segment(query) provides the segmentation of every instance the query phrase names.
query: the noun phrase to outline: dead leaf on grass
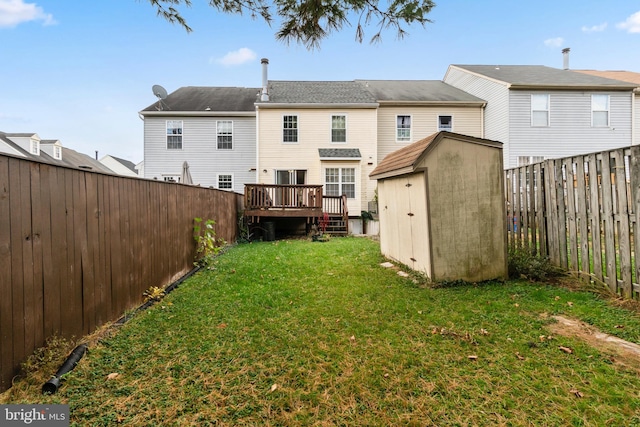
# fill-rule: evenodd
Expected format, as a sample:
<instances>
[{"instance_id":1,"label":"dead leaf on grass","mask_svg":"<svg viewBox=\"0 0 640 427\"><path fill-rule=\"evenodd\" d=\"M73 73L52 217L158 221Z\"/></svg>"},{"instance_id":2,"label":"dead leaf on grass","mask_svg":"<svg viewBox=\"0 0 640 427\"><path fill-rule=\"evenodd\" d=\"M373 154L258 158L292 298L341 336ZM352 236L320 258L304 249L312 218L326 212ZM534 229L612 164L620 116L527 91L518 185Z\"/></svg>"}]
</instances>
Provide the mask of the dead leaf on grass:
<instances>
[{"instance_id":1,"label":"dead leaf on grass","mask_svg":"<svg viewBox=\"0 0 640 427\"><path fill-rule=\"evenodd\" d=\"M478 358L478 356L476 355L469 355L468 358L470 360L477 360Z\"/></svg>"},{"instance_id":2,"label":"dead leaf on grass","mask_svg":"<svg viewBox=\"0 0 640 427\"><path fill-rule=\"evenodd\" d=\"M515 307L519 307L519 304L517 303L514 304Z\"/></svg>"},{"instance_id":3,"label":"dead leaf on grass","mask_svg":"<svg viewBox=\"0 0 640 427\"><path fill-rule=\"evenodd\" d=\"M575 396L579 398L583 397L583 394L578 390L574 388L570 390L570 393L574 394Z\"/></svg>"},{"instance_id":4,"label":"dead leaf on grass","mask_svg":"<svg viewBox=\"0 0 640 427\"><path fill-rule=\"evenodd\" d=\"M556 301L560 300L560 298L561 297L557 296L555 298Z\"/></svg>"},{"instance_id":5,"label":"dead leaf on grass","mask_svg":"<svg viewBox=\"0 0 640 427\"><path fill-rule=\"evenodd\" d=\"M107 380L113 380L117 378L120 374L118 373L111 373L107 375Z\"/></svg>"},{"instance_id":6,"label":"dead leaf on grass","mask_svg":"<svg viewBox=\"0 0 640 427\"><path fill-rule=\"evenodd\" d=\"M482 328L481 330L480 328L480 334L483 335L488 335L489 333L486 329Z\"/></svg>"},{"instance_id":7,"label":"dead leaf on grass","mask_svg":"<svg viewBox=\"0 0 640 427\"><path fill-rule=\"evenodd\" d=\"M567 302L567 305L571 307L573 306L573 302L569 302L571 301Z\"/></svg>"},{"instance_id":8,"label":"dead leaf on grass","mask_svg":"<svg viewBox=\"0 0 640 427\"><path fill-rule=\"evenodd\" d=\"M223 329L227 327L227 324L226 323L222 323L218 325L217 324L217 328Z\"/></svg>"},{"instance_id":9,"label":"dead leaf on grass","mask_svg":"<svg viewBox=\"0 0 640 427\"><path fill-rule=\"evenodd\" d=\"M354 335L353 335L349 338L350 342L355 343L356 339Z\"/></svg>"},{"instance_id":10,"label":"dead leaf on grass","mask_svg":"<svg viewBox=\"0 0 640 427\"><path fill-rule=\"evenodd\" d=\"M615 325L614 328L618 329L622 329L626 326L622 325Z\"/></svg>"},{"instance_id":11,"label":"dead leaf on grass","mask_svg":"<svg viewBox=\"0 0 640 427\"><path fill-rule=\"evenodd\" d=\"M271 387L270 390L270 392L274 392L278 387L278 385L274 383Z\"/></svg>"},{"instance_id":12,"label":"dead leaf on grass","mask_svg":"<svg viewBox=\"0 0 640 427\"><path fill-rule=\"evenodd\" d=\"M519 352L516 352L515 354L517 359L520 360L525 360L525 357L521 356Z\"/></svg>"},{"instance_id":13,"label":"dead leaf on grass","mask_svg":"<svg viewBox=\"0 0 640 427\"><path fill-rule=\"evenodd\" d=\"M566 353L571 354L573 353L573 350L570 348L562 346L557 347L562 351Z\"/></svg>"}]
</instances>

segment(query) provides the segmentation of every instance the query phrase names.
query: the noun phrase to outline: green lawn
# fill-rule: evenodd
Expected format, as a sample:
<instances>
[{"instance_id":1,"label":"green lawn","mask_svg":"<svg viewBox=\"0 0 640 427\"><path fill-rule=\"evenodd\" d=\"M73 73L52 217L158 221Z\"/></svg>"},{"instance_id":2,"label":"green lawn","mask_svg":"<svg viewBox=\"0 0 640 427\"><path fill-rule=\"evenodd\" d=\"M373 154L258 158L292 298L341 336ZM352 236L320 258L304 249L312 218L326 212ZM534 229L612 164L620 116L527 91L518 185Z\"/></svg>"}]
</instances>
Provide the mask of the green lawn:
<instances>
[{"instance_id":1,"label":"green lawn","mask_svg":"<svg viewBox=\"0 0 640 427\"><path fill-rule=\"evenodd\" d=\"M361 238L334 238L325 243L296 240L237 245L218 258L214 269L197 273L152 308L135 316L116 334L92 347L55 395L41 396L40 387L53 371L31 375L0 398L1 403L69 403L73 426L145 425L344 426L437 425L640 426L640 376L636 370L619 366L607 355L577 340L548 334L549 315L558 314L587 321L603 331L640 343L640 315L610 305L593 294L526 282L493 283L433 289L378 265L383 262L377 242ZM559 346L572 348L572 354L559 350Z\"/></svg>"}]
</instances>

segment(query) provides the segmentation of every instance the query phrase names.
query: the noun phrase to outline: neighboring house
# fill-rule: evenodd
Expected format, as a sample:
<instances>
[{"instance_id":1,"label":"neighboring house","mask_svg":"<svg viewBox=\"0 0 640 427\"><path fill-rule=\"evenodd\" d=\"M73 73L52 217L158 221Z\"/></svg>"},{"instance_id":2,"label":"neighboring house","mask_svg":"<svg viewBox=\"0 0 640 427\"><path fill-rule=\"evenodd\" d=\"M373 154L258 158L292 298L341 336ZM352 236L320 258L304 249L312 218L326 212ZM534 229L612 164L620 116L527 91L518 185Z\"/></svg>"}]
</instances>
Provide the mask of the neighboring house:
<instances>
[{"instance_id":1,"label":"neighboring house","mask_svg":"<svg viewBox=\"0 0 640 427\"><path fill-rule=\"evenodd\" d=\"M438 131L449 131L476 137L483 137L483 110L486 105L485 101L441 81L425 80L357 80L365 89L371 93L379 105L377 113L377 154L376 165L388 154Z\"/></svg>"},{"instance_id":2,"label":"neighboring house","mask_svg":"<svg viewBox=\"0 0 640 427\"><path fill-rule=\"evenodd\" d=\"M269 80L266 92L256 104L258 125L257 167L258 171L257 182L261 184L307 184L324 186L323 194L327 196L347 195L348 212L352 216L359 216L362 210L367 210L367 202L374 197L375 183L368 178L377 161L377 103L374 96L355 81L277 81Z\"/></svg>"},{"instance_id":3,"label":"neighboring house","mask_svg":"<svg viewBox=\"0 0 640 427\"><path fill-rule=\"evenodd\" d=\"M633 117L633 92L637 85L627 82L542 66L512 65L450 65L444 78L444 82L487 101L484 116L484 138L503 142L504 168L537 162L547 158L565 157L575 154L599 151L631 145L634 130Z\"/></svg>"},{"instance_id":4,"label":"neighboring house","mask_svg":"<svg viewBox=\"0 0 640 427\"><path fill-rule=\"evenodd\" d=\"M107 155L102 157L99 161L110 169L116 173L120 175L132 177L139 177L136 166L133 162L110 155Z\"/></svg>"},{"instance_id":5,"label":"neighboring house","mask_svg":"<svg viewBox=\"0 0 640 427\"><path fill-rule=\"evenodd\" d=\"M111 169L89 156L68 148L63 147L59 140L43 140L35 133L10 133L0 132L0 152L33 160L52 164L80 169L112 174L114 173Z\"/></svg>"},{"instance_id":6,"label":"neighboring house","mask_svg":"<svg viewBox=\"0 0 640 427\"><path fill-rule=\"evenodd\" d=\"M144 120L144 177L154 179L169 181L180 181L184 161L188 163L194 184L243 193L245 183L255 182L256 174L256 113L254 104L259 92L259 88L219 87L182 87L140 112Z\"/></svg>"},{"instance_id":7,"label":"neighboring house","mask_svg":"<svg viewBox=\"0 0 640 427\"><path fill-rule=\"evenodd\" d=\"M640 73L625 71L608 71L586 70L573 70L573 71L600 77L622 81L631 83L635 85L634 94L633 114L634 118L633 133L633 144L635 145L640 144Z\"/></svg>"}]
</instances>

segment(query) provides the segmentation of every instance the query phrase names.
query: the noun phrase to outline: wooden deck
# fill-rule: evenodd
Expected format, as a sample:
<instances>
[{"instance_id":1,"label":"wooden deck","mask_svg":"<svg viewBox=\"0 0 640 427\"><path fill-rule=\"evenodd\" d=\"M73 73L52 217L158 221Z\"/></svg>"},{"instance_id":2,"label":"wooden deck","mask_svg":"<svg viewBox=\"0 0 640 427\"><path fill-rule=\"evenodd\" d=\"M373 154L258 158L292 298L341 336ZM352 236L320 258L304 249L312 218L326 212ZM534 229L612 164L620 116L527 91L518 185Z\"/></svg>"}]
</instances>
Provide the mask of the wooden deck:
<instances>
[{"instance_id":1,"label":"wooden deck","mask_svg":"<svg viewBox=\"0 0 640 427\"><path fill-rule=\"evenodd\" d=\"M248 218L250 223L257 223L266 218L306 218L308 224L327 224L327 232L337 234L348 234L348 216L346 196L323 196L323 185L288 185L266 184L246 184L244 195L244 216Z\"/></svg>"}]
</instances>

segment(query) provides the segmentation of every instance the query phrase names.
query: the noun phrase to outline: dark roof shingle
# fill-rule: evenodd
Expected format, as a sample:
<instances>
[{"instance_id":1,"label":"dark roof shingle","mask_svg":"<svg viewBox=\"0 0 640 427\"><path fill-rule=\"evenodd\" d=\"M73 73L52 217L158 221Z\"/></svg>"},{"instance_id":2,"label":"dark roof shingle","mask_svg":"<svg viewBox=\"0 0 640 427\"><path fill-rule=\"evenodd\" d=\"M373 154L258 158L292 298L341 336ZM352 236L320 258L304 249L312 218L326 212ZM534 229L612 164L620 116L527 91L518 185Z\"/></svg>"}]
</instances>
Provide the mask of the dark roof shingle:
<instances>
[{"instance_id":1,"label":"dark roof shingle","mask_svg":"<svg viewBox=\"0 0 640 427\"><path fill-rule=\"evenodd\" d=\"M187 87L182 87L171 93L164 99L156 102L143 110L143 114L147 111L178 111L182 112L189 111L195 111L202 112L206 111L231 112L251 112L255 111L254 103L257 101L260 89L256 88L228 87L201 87L189 86Z\"/></svg>"},{"instance_id":2,"label":"dark roof shingle","mask_svg":"<svg viewBox=\"0 0 640 427\"><path fill-rule=\"evenodd\" d=\"M534 86L566 88L574 87L579 88L585 87L602 88L627 87L632 90L633 85L627 82L600 77L577 72L536 65L462 65L454 64L453 67L456 67L516 86L525 86L529 87Z\"/></svg>"},{"instance_id":3,"label":"dark roof shingle","mask_svg":"<svg viewBox=\"0 0 640 427\"><path fill-rule=\"evenodd\" d=\"M483 100L460 89L438 80L355 80L360 84L374 96L377 101L414 102L458 102L485 103Z\"/></svg>"},{"instance_id":4,"label":"dark roof shingle","mask_svg":"<svg viewBox=\"0 0 640 427\"><path fill-rule=\"evenodd\" d=\"M315 104L375 104L376 100L372 94L364 89L361 85L354 81L270 81L268 85L269 99L268 103Z\"/></svg>"}]
</instances>

